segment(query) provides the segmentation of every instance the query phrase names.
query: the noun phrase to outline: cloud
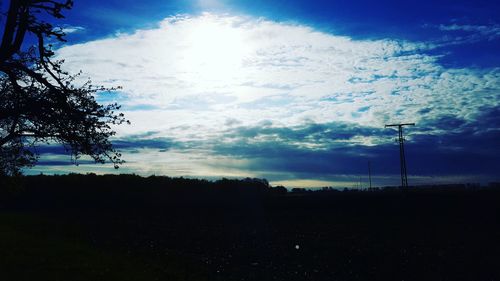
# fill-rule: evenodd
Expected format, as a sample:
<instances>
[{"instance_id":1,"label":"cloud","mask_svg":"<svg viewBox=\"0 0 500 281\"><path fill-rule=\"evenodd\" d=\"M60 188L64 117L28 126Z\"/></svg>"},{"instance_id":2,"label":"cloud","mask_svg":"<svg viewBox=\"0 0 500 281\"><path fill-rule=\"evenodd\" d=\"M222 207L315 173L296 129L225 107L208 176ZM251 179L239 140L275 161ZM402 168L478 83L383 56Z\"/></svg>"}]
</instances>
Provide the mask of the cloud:
<instances>
[{"instance_id":1,"label":"cloud","mask_svg":"<svg viewBox=\"0 0 500 281\"><path fill-rule=\"evenodd\" d=\"M472 44L482 42L491 42L500 39L500 25L496 24L484 24L480 25L476 24L458 24L455 19L454 23L437 25L427 24L423 25L424 28L430 28L438 30L444 33L439 40L434 41L435 47L444 47L452 45Z\"/></svg>"},{"instance_id":2,"label":"cloud","mask_svg":"<svg viewBox=\"0 0 500 281\"><path fill-rule=\"evenodd\" d=\"M500 37L500 25L495 24L493 25L473 25L467 24L459 25L461 24L456 24L446 25L442 24L438 26L441 31L464 31L466 32L479 34L483 36L485 36L490 40L496 39L496 38Z\"/></svg>"},{"instance_id":3,"label":"cloud","mask_svg":"<svg viewBox=\"0 0 500 281\"><path fill-rule=\"evenodd\" d=\"M225 135L230 141L219 141L214 149L216 155L227 155L235 158L250 159L249 166L253 169L265 171L278 171L299 174L308 178L313 178L340 175L365 174L367 161L371 160L378 175L398 174L399 162L398 144L385 142L395 138L395 130L356 126L335 122L327 124L312 124L305 126L286 128L238 128ZM481 130L475 127L493 122L498 123L498 109L488 109L481 116L482 122L469 124L464 121L447 116L434 121L436 126L460 126L463 130L453 131L438 135L423 134L419 131L432 124L422 124L423 128L411 128L407 130L407 139L406 150L411 176L471 175L484 173L493 175L500 167L498 160L500 149L496 144L500 134L500 130L496 129Z\"/></svg>"},{"instance_id":4,"label":"cloud","mask_svg":"<svg viewBox=\"0 0 500 281\"><path fill-rule=\"evenodd\" d=\"M359 157L367 155L382 159L394 153L391 131L382 128L388 122L417 122L412 137L423 145L433 146L435 141L452 140L465 147L480 143L480 138L467 138L468 134L489 136L500 121L476 126L485 111L498 108L500 97L500 69L447 68L439 64L439 57L429 54L435 44L391 39L363 40L321 32L309 26L276 22L260 18L205 13L197 16L184 15L167 18L155 27L57 49L57 56L66 60L65 68L73 73L82 69L97 84L123 87L122 91L106 98L103 102L117 101L124 105L126 116L134 125L117 127L117 147L141 152L145 155L130 155L135 168L157 173L173 172L169 167L182 167L176 170L192 175L201 174L209 175L229 173L236 174L279 171L283 175L293 177L304 170L310 174L353 173L365 168ZM438 26L444 32L462 31L496 37L493 27L454 25ZM155 135L128 139L132 135L139 135L152 130ZM388 162L397 168L397 159ZM436 160L431 152L426 159ZM490 159L474 154L475 159Z\"/></svg>"},{"instance_id":5,"label":"cloud","mask_svg":"<svg viewBox=\"0 0 500 281\"><path fill-rule=\"evenodd\" d=\"M79 32L81 32L85 30L85 28L80 26L70 26L68 25L63 27L62 26L61 30L63 33L68 34Z\"/></svg>"},{"instance_id":6,"label":"cloud","mask_svg":"<svg viewBox=\"0 0 500 281\"><path fill-rule=\"evenodd\" d=\"M129 137L127 138L118 139L112 141L113 145L117 150L124 151L128 151L132 150L135 151L138 149L146 149L144 148L152 149L156 149L165 151L169 149L176 144L170 138L134 138Z\"/></svg>"},{"instance_id":7,"label":"cloud","mask_svg":"<svg viewBox=\"0 0 500 281\"><path fill-rule=\"evenodd\" d=\"M424 54L425 44L393 40L353 40L347 37L318 32L306 26L279 23L246 17L222 16L204 14L197 17L174 17L166 19L156 28L66 47L58 50L58 55L67 59L66 68L72 71L82 69L98 83L124 86L124 104L170 110L211 111L209 121L219 127L230 117L248 123L257 115L260 119L281 120L289 125L311 118L318 123L339 120L380 126L388 120L427 119L432 111L427 114L418 114L426 105L446 104L453 100L466 106L451 105L446 110L464 116L475 110L482 96L495 98L500 74L498 70L445 69L437 63L437 57ZM283 113L272 109L273 105L282 107ZM368 106L369 110L358 112L359 108ZM164 113L166 118L171 119L169 113Z\"/></svg>"}]
</instances>

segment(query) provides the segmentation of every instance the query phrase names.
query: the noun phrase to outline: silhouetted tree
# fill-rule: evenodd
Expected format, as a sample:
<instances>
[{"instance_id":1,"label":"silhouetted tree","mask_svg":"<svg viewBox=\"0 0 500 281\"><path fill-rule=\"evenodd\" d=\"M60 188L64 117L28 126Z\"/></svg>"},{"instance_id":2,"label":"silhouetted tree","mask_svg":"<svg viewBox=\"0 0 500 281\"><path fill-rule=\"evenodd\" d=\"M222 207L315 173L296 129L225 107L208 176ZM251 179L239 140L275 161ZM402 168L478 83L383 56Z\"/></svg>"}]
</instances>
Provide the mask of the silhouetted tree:
<instances>
[{"instance_id":1,"label":"silhouetted tree","mask_svg":"<svg viewBox=\"0 0 500 281\"><path fill-rule=\"evenodd\" d=\"M276 186L271 188L271 192L275 194L285 194L287 193L287 189L284 186L280 185L278 186Z\"/></svg>"},{"instance_id":2,"label":"silhouetted tree","mask_svg":"<svg viewBox=\"0 0 500 281\"><path fill-rule=\"evenodd\" d=\"M7 11L0 18L3 26L0 49L0 174L17 174L20 167L36 164L37 157L35 146L41 142L63 144L76 161L81 154L90 155L96 162L103 163L110 160L116 167L123 162L120 156L108 139L115 134L109 125L127 122L122 115L114 112L121 107L116 104L103 106L97 103L94 97L96 92L115 90L95 86L89 81L79 86L75 85L76 75L69 74L62 69L63 61L55 59L49 40L64 42L64 31L43 20L43 18L63 18L62 10L73 8L73 0L10 0ZM28 38L35 39L35 46L26 46Z\"/></svg>"}]
</instances>

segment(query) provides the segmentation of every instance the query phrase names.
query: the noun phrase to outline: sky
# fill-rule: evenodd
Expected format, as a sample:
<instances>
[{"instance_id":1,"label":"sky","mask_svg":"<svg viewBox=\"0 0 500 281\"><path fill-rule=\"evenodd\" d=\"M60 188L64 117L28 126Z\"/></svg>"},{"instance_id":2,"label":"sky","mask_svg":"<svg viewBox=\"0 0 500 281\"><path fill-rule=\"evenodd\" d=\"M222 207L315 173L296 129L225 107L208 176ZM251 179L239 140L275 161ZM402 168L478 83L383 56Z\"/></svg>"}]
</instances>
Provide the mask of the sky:
<instances>
[{"instance_id":1,"label":"sky","mask_svg":"<svg viewBox=\"0 0 500 281\"><path fill-rule=\"evenodd\" d=\"M127 162L115 171L111 164L97 165L84 158L75 167L62 147L53 144L40 147L41 157L37 166L24 172L28 174L77 172L118 173L195 177L214 179L224 177L265 177L274 185L282 184L288 187L348 187L367 186L368 166L370 161L374 186L398 185L400 181L397 132L384 124L415 122L415 126L405 128L409 185L500 181L500 12L495 1L296 1L243 0L137 1L128 0L76 1L74 7L59 24L67 33L67 43L55 45L57 58L65 59L64 68L73 73L83 71L82 78L90 77L94 84L123 88L113 93L99 93L95 98L103 104L118 102L131 125L118 125L113 142Z\"/></svg>"}]
</instances>

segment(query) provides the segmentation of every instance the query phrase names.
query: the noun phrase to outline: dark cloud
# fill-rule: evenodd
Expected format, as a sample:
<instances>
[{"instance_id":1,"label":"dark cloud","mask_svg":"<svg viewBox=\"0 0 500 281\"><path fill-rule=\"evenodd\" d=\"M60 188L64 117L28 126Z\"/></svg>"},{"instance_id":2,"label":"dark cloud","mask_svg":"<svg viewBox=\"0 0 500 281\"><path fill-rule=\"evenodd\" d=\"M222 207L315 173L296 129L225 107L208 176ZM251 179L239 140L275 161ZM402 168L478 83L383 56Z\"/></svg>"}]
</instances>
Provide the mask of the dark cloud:
<instances>
[{"instance_id":1,"label":"dark cloud","mask_svg":"<svg viewBox=\"0 0 500 281\"><path fill-rule=\"evenodd\" d=\"M317 144L321 144L327 146L337 146L339 140L347 141L355 137L364 136L371 137L375 136L382 137L390 136L391 132L382 128L365 127L356 125L351 123L339 122L321 124L313 123L304 125L291 127L271 127L273 123L267 123L252 127L239 127L226 131L224 136L228 138L247 140L251 138L263 137L266 139L274 139L282 141L286 145L291 142L313 142ZM343 142L342 146L350 144Z\"/></svg>"},{"instance_id":2,"label":"dark cloud","mask_svg":"<svg viewBox=\"0 0 500 281\"><path fill-rule=\"evenodd\" d=\"M277 127L273 122L263 121L257 126L249 127L239 126L227 130L216 138L186 142L180 142L170 138L153 137L158 133L153 131L112 141L118 150L129 153L140 153L142 148L164 152L174 149L202 157L208 154L246 160L241 162L221 163L207 163L220 169L227 165L236 165L228 168L268 175L271 180L278 178L289 179L297 178L326 179L341 175L365 175L367 171L367 162L371 160L373 176L399 176L399 148L397 142L390 142L398 136L395 129L367 127L343 122L334 122L322 124L310 123L298 126L286 127ZM407 139L405 146L409 173L412 176L469 176L486 175L494 178L500 169L500 146L498 145L500 137L500 108L491 107L482 109L481 113L470 120L446 115L405 128ZM41 153L67 154L62 146L44 146L39 149ZM40 162L43 166L71 165L71 161L57 161Z\"/></svg>"},{"instance_id":3,"label":"dark cloud","mask_svg":"<svg viewBox=\"0 0 500 281\"><path fill-rule=\"evenodd\" d=\"M42 154L57 154L68 155L69 153L69 151L64 146L60 145L42 145L37 147L33 150L37 153Z\"/></svg>"},{"instance_id":4,"label":"dark cloud","mask_svg":"<svg viewBox=\"0 0 500 281\"><path fill-rule=\"evenodd\" d=\"M37 161L37 166L72 166L76 164L78 165L89 164L95 164L95 161L89 160L80 160L74 161L70 159L66 160L68 161L60 160L42 160L38 162Z\"/></svg>"},{"instance_id":5,"label":"dark cloud","mask_svg":"<svg viewBox=\"0 0 500 281\"><path fill-rule=\"evenodd\" d=\"M467 121L464 119L458 118L452 115L441 115L439 116L438 116L434 119L426 121L421 122L420 121L418 130L420 131L441 130L448 130L459 129L463 126L467 124Z\"/></svg>"},{"instance_id":6,"label":"dark cloud","mask_svg":"<svg viewBox=\"0 0 500 281\"><path fill-rule=\"evenodd\" d=\"M126 150L149 149L156 149L165 151L178 144L176 142L169 138L157 137L159 138L152 138L148 139L135 136L112 141L113 145L117 150L123 150L128 151Z\"/></svg>"},{"instance_id":7,"label":"dark cloud","mask_svg":"<svg viewBox=\"0 0 500 281\"><path fill-rule=\"evenodd\" d=\"M374 173L393 175L399 173L399 148L397 143L387 143L387 139L396 138L396 131L390 129L366 127L343 123L332 122L327 124L311 124L289 128L259 127L241 127L228 131L226 136L234 141L216 143L213 148L215 154L241 158L249 160L248 169L307 174L318 177L319 176L345 174L365 174L367 161L372 161ZM477 121L469 122L449 115L407 129L408 137L405 148L410 174L426 176L476 174L496 174L500 169L500 148L497 143L500 138L500 130L492 128L492 122L498 128L500 124L499 110L491 107L483 112ZM356 137L374 137L379 143L368 145L355 141ZM482 130L482 126L487 123L489 130ZM437 128L444 133L432 134Z\"/></svg>"},{"instance_id":8,"label":"dark cloud","mask_svg":"<svg viewBox=\"0 0 500 281\"><path fill-rule=\"evenodd\" d=\"M128 152L135 153L139 152L139 149L155 149L163 151L167 151L173 147L179 147L182 145L178 142L176 142L169 138L158 137L156 138L148 138L158 133L157 131L149 131L144 133L133 135L128 136L128 137L115 140L112 141L113 147L118 150L124 152L124 151ZM40 154L68 155L69 155L70 151L63 145L50 144L36 147L35 151Z\"/></svg>"}]
</instances>

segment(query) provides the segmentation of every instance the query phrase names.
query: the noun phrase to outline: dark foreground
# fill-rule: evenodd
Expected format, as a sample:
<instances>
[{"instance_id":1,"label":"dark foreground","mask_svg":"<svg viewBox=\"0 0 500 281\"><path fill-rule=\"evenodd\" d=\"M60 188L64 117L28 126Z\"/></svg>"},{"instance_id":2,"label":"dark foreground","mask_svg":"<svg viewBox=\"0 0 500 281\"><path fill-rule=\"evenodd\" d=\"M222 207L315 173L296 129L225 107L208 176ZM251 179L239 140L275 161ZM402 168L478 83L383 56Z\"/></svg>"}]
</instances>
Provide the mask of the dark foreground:
<instances>
[{"instance_id":1,"label":"dark foreground","mask_svg":"<svg viewBox=\"0 0 500 281\"><path fill-rule=\"evenodd\" d=\"M352 192L285 193L256 182L221 182L216 186L207 182L176 179L146 179L130 176L113 177L72 176L68 177L32 177L22 179L12 187L2 187L0 206L0 281L17 280L500 280L500 190L459 188L442 190L426 189L403 192L399 190Z\"/></svg>"}]
</instances>

